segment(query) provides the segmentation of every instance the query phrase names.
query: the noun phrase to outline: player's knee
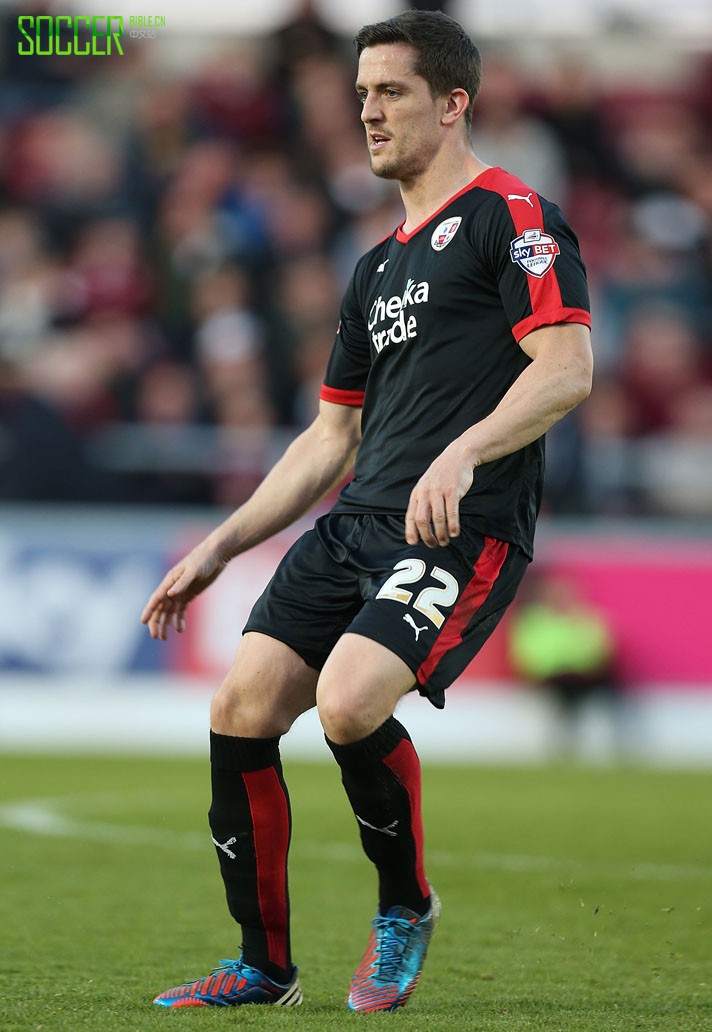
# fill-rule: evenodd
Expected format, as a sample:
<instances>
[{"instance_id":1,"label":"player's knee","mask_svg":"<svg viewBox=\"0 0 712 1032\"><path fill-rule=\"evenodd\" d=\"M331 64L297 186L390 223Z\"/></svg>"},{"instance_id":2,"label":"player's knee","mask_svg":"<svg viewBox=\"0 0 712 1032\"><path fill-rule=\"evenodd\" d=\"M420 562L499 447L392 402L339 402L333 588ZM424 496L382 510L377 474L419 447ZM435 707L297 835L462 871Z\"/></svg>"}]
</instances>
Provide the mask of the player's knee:
<instances>
[{"instance_id":1,"label":"player's knee","mask_svg":"<svg viewBox=\"0 0 712 1032\"><path fill-rule=\"evenodd\" d=\"M330 701L318 705L320 721L325 734L332 741L338 744L347 744L358 741L367 736L370 732L361 721L358 715Z\"/></svg>"},{"instance_id":2,"label":"player's knee","mask_svg":"<svg viewBox=\"0 0 712 1032\"><path fill-rule=\"evenodd\" d=\"M262 636L248 634L243 638L230 671L214 696L211 706L211 727L217 733L241 737L262 738L279 736L286 733L300 714L314 706L317 674L289 649L280 643Z\"/></svg>"},{"instance_id":3,"label":"player's knee","mask_svg":"<svg viewBox=\"0 0 712 1032\"><path fill-rule=\"evenodd\" d=\"M210 717L212 730L219 734L252 738L262 738L273 737L286 733L290 728L292 721L285 709L268 693L260 693L258 685L252 684L245 680L233 669L215 694L211 704Z\"/></svg>"},{"instance_id":4,"label":"player's knee","mask_svg":"<svg viewBox=\"0 0 712 1032\"><path fill-rule=\"evenodd\" d=\"M215 694L211 702L210 711L210 724L213 731L220 734L234 734L233 727L236 715L230 695L222 685Z\"/></svg>"},{"instance_id":5,"label":"player's knee","mask_svg":"<svg viewBox=\"0 0 712 1032\"><path fill-rule=\"evenodd\" d=\"M210 710L211 729L219 734L249 737L246 729L249 723L245 695L243 691L237 690L233 680L227 678L219 688L212 699Z\"/></svg>"},{"instance_id":6,"label":"player's knee","mask_svg":"<svg viewBox=\"0 0 712 1032\"><path fill-rule=\"evenodd\" d=\"M363 739L374 730L382 722L379 717L375 717L363 693L354 686L346 688L342 686L337 687L320 681L317 693L317 703L319 718L325 733L330 740L339 744L346 744Z\"/></svg>"}]
</instances>

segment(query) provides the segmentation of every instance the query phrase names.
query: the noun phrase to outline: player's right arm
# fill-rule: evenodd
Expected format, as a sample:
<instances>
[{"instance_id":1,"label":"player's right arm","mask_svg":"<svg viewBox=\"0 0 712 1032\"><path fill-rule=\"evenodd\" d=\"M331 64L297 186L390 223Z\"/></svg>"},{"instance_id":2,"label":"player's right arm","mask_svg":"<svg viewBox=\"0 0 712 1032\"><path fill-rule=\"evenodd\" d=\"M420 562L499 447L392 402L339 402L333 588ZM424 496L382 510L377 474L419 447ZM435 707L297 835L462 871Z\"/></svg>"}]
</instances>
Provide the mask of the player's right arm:
<instances>
[{"instance_id":1,"label":"player's right arm","mask_svg":"<svg viewBox=\"0 0 712 1032\"><path fill-rule=\"evenodd\" d=\"M168 572L150 598L141 616L153 638L165 639L171 623L178 632L183 630L187 605L215 580L231 559L285 528L305 513L351 470L361 435L361 407L337 404L322 400L318 414L313 423L294 440L251 497Z\"/></svg>"}]
</instances>

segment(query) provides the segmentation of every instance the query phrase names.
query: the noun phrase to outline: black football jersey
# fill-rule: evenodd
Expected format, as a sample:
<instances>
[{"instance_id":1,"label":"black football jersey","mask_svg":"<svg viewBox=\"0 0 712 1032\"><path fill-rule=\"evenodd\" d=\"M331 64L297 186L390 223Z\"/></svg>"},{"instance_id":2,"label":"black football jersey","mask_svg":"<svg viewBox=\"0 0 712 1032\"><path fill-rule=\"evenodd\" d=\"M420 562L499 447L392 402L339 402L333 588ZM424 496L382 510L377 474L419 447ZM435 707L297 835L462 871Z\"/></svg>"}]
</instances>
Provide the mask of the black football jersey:
<instances>
[{"instance_id":1,"label":"black football jersey","mask_svg":"<svg viewBox=\"0 0 712 1032\"><path fill-rule=\"evenodd\" d=\"M448 444L490 413L530 361L517 342L541 326L570 322L590 324L588 292L577 240L559 208L501 169L491 167L412 232L396 231L359 259L343 300L340 320L321 395L327 401L362 407L362 436L352 480L342 489L335 511L405 513L415 482ZM531 556L536 516L540 505L544 462L544 442L541 438L522 449L476 469L473 485L459 505L477 531L516 544Z\"/></svg>"}]
</instances>

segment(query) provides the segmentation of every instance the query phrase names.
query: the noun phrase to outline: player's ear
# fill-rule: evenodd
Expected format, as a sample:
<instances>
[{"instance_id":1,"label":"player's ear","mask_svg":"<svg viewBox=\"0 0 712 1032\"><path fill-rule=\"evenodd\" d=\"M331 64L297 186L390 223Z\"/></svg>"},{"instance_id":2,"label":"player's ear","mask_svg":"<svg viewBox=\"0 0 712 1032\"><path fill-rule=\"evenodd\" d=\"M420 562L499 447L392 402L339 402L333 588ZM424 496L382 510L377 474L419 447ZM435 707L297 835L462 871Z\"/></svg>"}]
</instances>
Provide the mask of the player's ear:
<instances>
[{"instance_id":1,"label":"player's ear","mask_svg":"<svg viewBox=\"0 0 712 1032\"><path fill-rule=\"evenodd\" d=\"M470 103L470 98L468 93L462 88L456 88L449 93L445 98L445 107L441 119L442 125L450 125L457 121L465 115Z\"/></svg>"}]
</instances>

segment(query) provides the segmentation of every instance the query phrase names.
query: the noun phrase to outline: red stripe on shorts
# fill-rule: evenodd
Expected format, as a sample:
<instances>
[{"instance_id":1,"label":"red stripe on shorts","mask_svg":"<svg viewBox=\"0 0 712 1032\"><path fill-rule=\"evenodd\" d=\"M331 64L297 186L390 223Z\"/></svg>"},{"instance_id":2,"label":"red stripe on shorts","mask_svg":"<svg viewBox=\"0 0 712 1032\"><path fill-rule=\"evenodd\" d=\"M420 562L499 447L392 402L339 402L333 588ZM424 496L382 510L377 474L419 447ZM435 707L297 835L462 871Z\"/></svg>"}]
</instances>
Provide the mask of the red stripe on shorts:
<instances>
[{"instance_id":1,"label":"red stripe on shorts","mask_svg":"<svg viewBox=\"0 0 712 1032\"><path fill-rule=\"evenodd\" d=\"M290 834L288 806L283 789L276 771L272 766L261 770L242 773L247 792L253 827L258 899L263 925L265 929L270 962L282 968L287 967L287 938L288 916L286 868Z\"/></svg>"},{"instance_id":2,"label":"red stripe on shorts","mask_svg":"<svg viewBox=\"0 0 712 1032\"><path fill-rule=\"evenodd\" d=\"M461 643L463 633L477 611L484 603L488 597L500 572L508 553L509 543L485 536L485 545L473 568L473 576L464 589L438 637L431 651L418 670L416 676L421 685L425 684L443 657L451 650Z\"/></svg>"}]
</instances>

